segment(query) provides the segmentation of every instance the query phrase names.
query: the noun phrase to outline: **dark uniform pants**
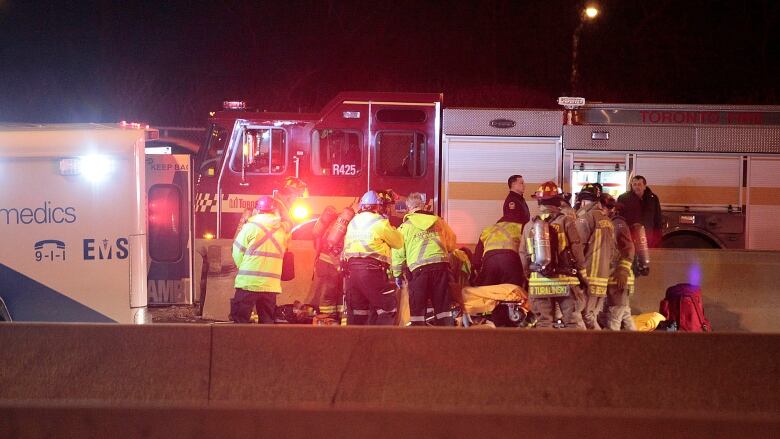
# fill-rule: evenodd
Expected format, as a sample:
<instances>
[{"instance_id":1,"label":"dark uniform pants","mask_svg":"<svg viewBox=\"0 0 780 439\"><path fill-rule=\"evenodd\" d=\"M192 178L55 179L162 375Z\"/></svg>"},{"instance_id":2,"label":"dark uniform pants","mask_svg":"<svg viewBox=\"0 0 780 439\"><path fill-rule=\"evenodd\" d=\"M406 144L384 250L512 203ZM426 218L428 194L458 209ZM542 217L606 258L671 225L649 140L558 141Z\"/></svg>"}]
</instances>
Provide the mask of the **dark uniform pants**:
<instances>
[{"instance_id":1,"label":"dark uniform pants","mask_svg":"<svg viewBox=\"0 0 780 439\"><path fill-rule=\"evenodd\" d=\"M347 325L394 325L397 311L396 285L388 278L387 267L375 260L367 258L353 258L349 260L345 284L348 310Z\"/></svg>"},{"instance_id":2,"label":"dark uniform pants","mask_svg":"<svg viewBox=\"0 0 780 439\"><path fill-rule=\"evenodd\" d=\"M520 257L518 253L511 250L491 250L485 254L483 258L482 267L476 281L476 286L494 285L507 283L517 285L526 288L526 282Z\"/></svg>"},{"instance_id":3,"label":"dark uniform pants","mask_svg":"<svg viewBox=\"0 0 780 439\"><path fill-rule=\"evenodd\" d=\"M231 301L231 306L230 319L236 323L250 323L251 311L256 308L260 324L274 324L274 315L276 307L276 298L277 294L272 292L255 292L242 289L236 287L234 297Z\"/></svg>"},{"instance_id":4,"label":"dark uniform pants","mask_svg":"<svg viewBox=\"0 0 780 439\"><path fill-rule=\"evenodd\" d=\"M564 329L586 329L581 314L581 307L572 291L568 296L562 297L552 297L548 298L532 297L531 302L533 312L537 315L538 320L536 326L540 328L549 328L553 327L556 304L558 305L563 316ZM570 289L579 288L571 285Z\"/></svg>"},{"instance_id":5,"label":"dark uniform pants","mask_svg":"<svg viewBox=\"0 0 780 439\"><path fill-rule=\"evenodd\" d=\"M451 301L449 290L449 264L445 262L425 265L416 269L412 272L409 284L409 303L411 316L410 321L413 326L424 326L428 299L432 303L435 315L435 325L440 326L454 326L454 321L452 316Z\"/></svg>"},{"instance_id":6,"label":"dark uniform pants","mask_svg":"<svg viewBox=\"0 0 780 439\"><path fill-rule=\"evenodd\" d=\"M338 319L338 308L342 305L343 297L342 278L337 268L331 264L318 259L315 264L315 273L314 280L312 284L312 290L314 301L320 307L320 312L334 319Z\"/></svg>"}]
</instances>

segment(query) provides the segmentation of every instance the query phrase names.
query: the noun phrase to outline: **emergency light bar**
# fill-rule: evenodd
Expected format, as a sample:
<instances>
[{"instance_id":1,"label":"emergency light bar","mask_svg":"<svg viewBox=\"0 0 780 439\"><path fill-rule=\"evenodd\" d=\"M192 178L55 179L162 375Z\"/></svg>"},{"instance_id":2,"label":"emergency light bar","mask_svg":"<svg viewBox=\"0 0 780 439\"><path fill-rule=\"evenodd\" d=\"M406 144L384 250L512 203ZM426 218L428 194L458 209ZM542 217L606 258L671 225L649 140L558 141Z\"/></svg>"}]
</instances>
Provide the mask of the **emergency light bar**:
<instances>
[{"instance_id":1,"label":"emergency light bar","mask_svg":"<svg viewBox=\"0 0 780 439\"><path fill-rule=\"evenodd\" d=\"M243 101L223 101L223 109L228 110L246 110L246 103Z\"/></svg>"},{"instance_id":2,"label":"emergency light bar","mask_svg":"<svg viewBox=\"0 0 780 439\"><path fill-rule=\"evenodd\" d=\"M82 157L68 158L64 158L60 160L59 165L60 174L64 176L71 176L80 175L92 182L98 182L103 180L110 174L114 172L115 168L115 162L110 157L102 155L91 155Z\"/></svg>"},{"instance_id":3,"label":"emergency light bar","mask_svg":"<svg viewBox=\"0 0 780 439\"><path fill-rule=\"evenodd\" d=\"M137 129L141 129L145 130L145 140L154 140L159 139L159 130L151 128L149 124L147 124L136 122L128 122L123 120L119 123L120 127L126 128Z\"/></svg>"}]
</instances>

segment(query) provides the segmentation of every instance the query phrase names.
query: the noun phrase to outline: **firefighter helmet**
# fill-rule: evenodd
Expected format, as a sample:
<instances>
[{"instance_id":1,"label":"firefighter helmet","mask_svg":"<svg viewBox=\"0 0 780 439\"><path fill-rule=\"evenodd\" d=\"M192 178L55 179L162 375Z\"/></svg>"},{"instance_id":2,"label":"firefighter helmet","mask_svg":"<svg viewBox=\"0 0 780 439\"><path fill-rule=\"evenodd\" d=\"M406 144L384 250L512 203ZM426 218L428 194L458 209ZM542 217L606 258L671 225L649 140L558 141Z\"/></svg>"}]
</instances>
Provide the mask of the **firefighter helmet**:
<instances>
[{"instance_id":1,"label":"firefighter helmet","mask_svg":"<svg viewBox=\"0 0 780 439\"><path fill-rule=\"evenodd\" d=\"M386 190L377 191L377 195L381 201L381 203L385 206L393 205L397 202L399 198L397 194L391 189L384 189Z\"/></svg>"},{"instance_id":2,"label":"firefighter helmet","mask_svg":"<svg viewBox=\"0 0 780 439\"><path fill-rule=\"evenodd\" d=\"M257 201L255 208L258 212L272 212L276 207L275 203L272 197L265 195L260 197Z\"/></svg>"},{"instance_id":3,"label":"firefighter helmet","mask_svg":"<svg viewBox=\"0 0 780 439\"><path fill-rule=\"evenodd\" d=\"M586 183L581 190L577 195L576 200L581 201L585 200L588 201L598 201L601 197L602 193L601 189L601 185L597 183Z\"/></svg>"},{"instance_id":4,"label":"firefighter helmet","mask_svg":"<svg viewBox=\"0 0 780 439\"><path fill-rule=\"evenodd\" d=\"M533 197L540 201L545 200L560 199L562 196L560 192L556 183L552 181L548 181L540 185Z\"/></svg>"},{"instance_id":5,"label":"firefighter helmet","mask_svg":"<svg viewBox=\"0 0 780 439\"><path fill-rule=\"evenodd\" d=\"M304 197L304 198L308 196L308 187L306 183L301 179L296 177L291 176L287 176L284 180L282 191L283 193L290 194L300 197Z\"/></svg>"},{"instance_id":6,"label":"firefighter helmet","mask_svg":"<svg viewBox=\"0 0 780 439\"><path fill-rule=\"evenodd\" d=\"M382 206L382 201L376 191L370 190L363 195L360 200L359 204L361 209L365 209L374 206Z\"/></svg>"}]
</instances>

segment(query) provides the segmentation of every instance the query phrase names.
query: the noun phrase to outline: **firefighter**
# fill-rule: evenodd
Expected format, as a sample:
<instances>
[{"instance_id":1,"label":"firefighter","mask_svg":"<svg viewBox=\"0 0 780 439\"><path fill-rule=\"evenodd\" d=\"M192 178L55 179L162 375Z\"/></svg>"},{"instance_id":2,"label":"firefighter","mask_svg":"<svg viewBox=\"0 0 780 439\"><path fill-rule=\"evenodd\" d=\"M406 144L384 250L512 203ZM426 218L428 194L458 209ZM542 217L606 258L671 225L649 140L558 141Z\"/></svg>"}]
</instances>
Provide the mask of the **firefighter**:
<instances>
[{"instance_id":1,"label":"firefighter","mask_svg":"<svg viewBox=\"0 0 780 439\"><path fill-rule=\"evenodd\" d=\"M339 218L333 206L327 206L316 222L312 230L315 249L314 273L310 295L313 299L312 303L317 304L319 308L320 314L318 321L326 325L334 325L339 323L339 307L343 300L343 292L340 265L340 256L343 244L343 235L331 245L329 237L335 233L334 229L338 227L337 222Z\"/></svg>"},{"instance_id":2,"label":"firefighter","mask_svg":"<svg viewBox=\"0 0 780 439\"><path fill-rule=\"evenodd\" d=\"M630 295L634 293L635 281L632 266L635 255L635 249L629 225L621 214L622 206L611 196L607 194L603 196L605 208L614 225L617 244L617 251L614 259L617 263L608 283L607 295L603 322L605 327L611 330L627 330L632 331L636 330L630 309L629 300Z\"/></svg>"},{"instance_id":3,"label":"firefighter","mask_svg":"<svg viewBox=\"0 0 780 439\"><path fill-rule=\"evenodd\" d=\"M583 288L587 286L587 275L583 250L575 220L561 212L562 197L555 182L548 181L540 186L535 196L540 207L540 213L525 225L522 236L524 245L520 249L520 256L529 278L528 291L532 306L538 318L537 327L550 328L553 324L555 306L559 304L563 317L565 329L585 328L580 311L584 302Z\"/></svg>"},{"instance_id":4,"label":"firefighter","mask_svg":"<svg viewBox=\"0 0 780 439\"><path fill-rule=\"evenodd\" d=\"M406 204L408 211L399 229L403 236L403 244L401 248L392 250L392 269L397 285L401 284L400 279L405 266L412 273L409 281L410 321L413 326L424 326L428 299L432 303L435 315L435 325L440 326L454 326L451 310L451 303L449 291L449 253L455 249L456 243L455 234L444 220L431 212L425 211L425 199L423 194L414 192L407 197Z\"/></svg>"},{"instance_id":5,"label":"firefighter","mask_svg":"<svg viewBox=\"0 0 780 439\"><path fill-rule=\"evenodd\" d=\"M261 196L257 201L254 213L242 227L233 244L232 255L238 270L234 285L235 293L231 303L231 320L237 323L249 323L252 310L256 308L260 324L273 324L277 295L281 293L281 278L283 257L289 241L292 224L280 218L275 200L268 196Z\"/></svg>"},{"instance_id":6,"label":"firefighter","mask_svg":"<svg viewBox=\"0 0 780 439\"><path fill-rule=\"evenodd\" d=\"M577 230L584 245L585 263L588 275L588 287L586 291L586 300L582 313L584 323L588 329L602 329L598 322L598 317L604 306L608 282L612 269L613 257L615 245L615 233L613 224L604 211L601 201L602 195L600 187L595 184L586 183L578 194L576 200L580 207L577 211Z\"/></svg>"},{"instance_id":7,"label":"firefighter","mask_svg":"<svg viewBox=\"0 0 780 439\"><path fill-rule=\"evenodd\" d=\"M290 176L284 178L284 182L282 188L277 191L274 196L274 200L279 210L279 215L284 219L289 220L290 209L297 198L304 197L308 197L308 188L305 182L299 178Z\"/></svg>"},{"instance_id":8,"label":"firefighter","mask_svg":"<svg viewBox=\"0 0 780 439\"><path fill-rule=\"evenodd\" d=\"M344 241L342 257L346 264L346 279L345 286L348 310L348 324L363 325L367 324L384 325L394 325L397 311L396 285L389 276L389 267L391 259L391 249L403 248L403 234L391 226L388 220L382 215L383 207L382 201L375 191L368 191L361 198L358 214L349 223Z\"/></svg>"},{"instance_id":9,"label":"firefighter","mask_svg":"<svg viewBox=\"0 0 780 439\"><path fill-rule=\"evenodd\" d=\"M518 215L517 211L506 207L504 211L504 215L494 224L487 227L482 231L475 251L473 265L479 272L475 282L476 286L493 285L507 283L525 287L525 279L520 258L518 252L520 245L523 226L521 215Z\"/></svg>"}]
</instances>

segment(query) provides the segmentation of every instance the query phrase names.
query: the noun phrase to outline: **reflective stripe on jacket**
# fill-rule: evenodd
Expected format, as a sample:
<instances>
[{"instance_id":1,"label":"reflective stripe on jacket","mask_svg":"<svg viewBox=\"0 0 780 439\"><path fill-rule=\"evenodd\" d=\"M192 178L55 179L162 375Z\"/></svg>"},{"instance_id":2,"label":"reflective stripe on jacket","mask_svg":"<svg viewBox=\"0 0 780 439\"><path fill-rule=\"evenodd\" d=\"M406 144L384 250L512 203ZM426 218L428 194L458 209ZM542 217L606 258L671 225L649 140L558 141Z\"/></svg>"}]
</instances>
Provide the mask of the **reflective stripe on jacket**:
<instances>
[{"instance_id":1,"label":"reflective stripe on jacket","mask_svg":"<svg viewBox=\"0 0 780 439\"><path fill-rule=\"evenodd\" d=\"M540 217L545 220L552 215L556 215L549 223L551 233L556 233L558 248L554 249L558 261L565 261L567 249L571 251L574 258L574 268L581 272L585 272L582 246L575 222L570 216L563 214L557 209L546 206L542 206ZM529 296L536 297L556 297L569 295L571 287L580 283L577 277L563 274L548 277L536 272L530 272L529 277ZM528 267L534 261L533 228L533 219L524 226L522 238L526 245L520 247L520 254L524 269L529 272Z\"/></svg>"},{"instance_id":2,"label":"reflective stripe on jacket","mask_svg":"<svg viewBox=\"0 0 780 439\"><path fill-rule=\"evenodd\" d=\"M357 214L349 223L345 237L342 258L348 260L353 257L372 258L389 265L391 261L391 248L397 249L403 247L403 235L389 223L387 219L379 214L368 211L364 211Z\"/></svg>"},{"instance_id":3,"label":"reflective stripe on jacket","mask_svg":"<svg viewBox=\"0 0 780 439\"><path fill-rule=\"evenodd\" d=\"M415 212L406 215L403 223L398 227L403 236L404 245L399 249L392 249L392 266L393 276L400 277L405 264L411 272L422 266L436 263L449 262L449 253L455 249L456 238L454 233L444 220L433 214L422 212Z\"/></svg>"},{"instance_id":4,"label":"reflective stripe on jacket","mask_svg":"<svg viewBox=\"0 0 780 439\"><path fill-rule=\"evenodd\" d=\"M620 216L614 216L612 220L615 229L616 243L616 251L613 260L617 262L615 269L621 268L627 270L628 276L626 289L629 295L633 294L635 289L635 276L632 269L632 265L635 255L635 247L632 238L629 226L624 218ZM612 275L607 283L610 285L616 285L616 280Z\"/></svg>"},{"instance_id":5,"label":"reflective stripe on jacket","mask_svg":"<svg viewBox=\"0 0 780 439\"><path fill-rule=\"evenodd\" d=\"M585 264L588 275L588 293L595 296L606 296L608 281L614 268L614 257L616 250L614 225L604 212L599 203L594 203L582 208L577 211L577 229L585 246Z\"/></svg>"},{"instance_id":6,"label":"reflective stripe on jacket","mask_svg":"<svg viewBox=\"0 0 780 439\"><path fill-rule=\"evenodd\" d=\"M502 221L498 222L485 228L480 236L480 241L482 241L484 249L484 253L494 250L512 250L518 253L522 237L522 231L523 227L521 223Z\"/></svg>"},{"instance_id":7,"label":"reflective stripe on jacket","mask_svg":"<svg viewBox=\"0 0 780 439\"><path fill-rule=\"evenodd\" d=\"M249 218L239 232L233 244L232 255L238 271L235 281L235 287L250 291L281 293L281 277L283 256L289 242L290 223L281 221L278 215L266 213L260 213Z\"/></svg>"}]
</instances>

